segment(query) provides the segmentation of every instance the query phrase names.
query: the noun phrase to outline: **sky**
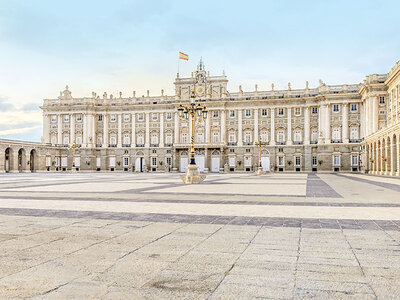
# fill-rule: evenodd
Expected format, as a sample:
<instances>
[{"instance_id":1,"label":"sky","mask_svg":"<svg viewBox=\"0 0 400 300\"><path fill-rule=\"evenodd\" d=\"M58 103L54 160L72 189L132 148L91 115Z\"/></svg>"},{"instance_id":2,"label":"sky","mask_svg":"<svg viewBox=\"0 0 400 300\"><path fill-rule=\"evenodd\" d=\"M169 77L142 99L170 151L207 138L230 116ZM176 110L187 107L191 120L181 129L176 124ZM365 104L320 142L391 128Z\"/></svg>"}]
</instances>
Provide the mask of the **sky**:
<instances>
[{"instance_id":1,"label":"sky","mask_svg":"<svg viewBox=\"0 0 400 300\"><path fill-rule=\"evenodd\" d=\"M299 1L280 0L272 1L215 1L180 1L90 0L46 0L0 0L0 138L40 141L42 134L42 115L39 107L45 99L57 97L68 83L74 97L90 96L93 91L100 95L104 92L116 95L121 91L124 96L130 96L134 90L138 96L150 91L150 95L159 95L164 88L166 95L173 95L173 82L178 70L178 51L189 54L189 61L179 61L180 77L190 76L202 56L207 70L213 75L221 75L224 69L229 81L227 91L236 92L241 84L244 91L253 91L256 83L259 90L269 90L273 82L276 89L285 89L290 81L293 89L304 88L306 80L310 82L310 87L316 87L320 78L327 84L360 83L368 74L388 72L400 58L399 1L340 0L330 1L305 0Z\"/></svg>"}]
</instances>

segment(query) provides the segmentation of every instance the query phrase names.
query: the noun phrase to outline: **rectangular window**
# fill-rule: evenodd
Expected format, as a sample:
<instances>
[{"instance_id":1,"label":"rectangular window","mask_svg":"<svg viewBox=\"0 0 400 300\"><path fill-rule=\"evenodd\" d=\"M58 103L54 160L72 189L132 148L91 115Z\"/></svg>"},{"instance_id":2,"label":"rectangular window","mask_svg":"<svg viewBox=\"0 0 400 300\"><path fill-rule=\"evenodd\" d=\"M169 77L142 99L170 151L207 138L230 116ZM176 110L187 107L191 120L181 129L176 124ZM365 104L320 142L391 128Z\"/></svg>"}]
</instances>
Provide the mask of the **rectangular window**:
<instances>
[{"instance_id":1,"label":"rectangular window","mask_svg":"<svg viewBox=\"0 0 400 300\"><path fill-rule=\"evenodd\" d=\"M129 122L130 120L130 114L124 114L124 122Z\"/></svg>"},{"instance_id":2,"label":"rectangular window","mask_svg":"<svg viewBox=\"0 0 400 300\"><path fill-rule=\"evenodd\" d=\"M229 116L232 118L234 118L236 114L235 110L230 110L229 112Z\"/></svg>"},{"instance_id":3,"label":"rectangular window","mask_svg":"<svg viewBox=\"0 0 400 300\"><path fill-rule=\"evenodd\" d=\"M251 115L251 110L247 109L245 111L245 115L246 117L250 117Z\"/></svg>"},{"instance_id":4,"label":"rectangular window","mask_svg":"<svg viewBox=\"0 0 400 300\"><path fill-rule=\"evenodd\" d=\"M301 162L300 157L296 156L298 157L295 157L295 164L296 166L300 166L301 163L299 162Z\"/></svg>"},{"instance_id":5,"label":"rectangular window","mask_svg":"<svg viewBox=\"0 0 400 300\"><path fill-rule=\"evenodd\" d=\"M340 166L340 157L339 155L335 155L333 158L333 162L334 166Z\"/></svg>"},{"instance_id":6,"label":"rectangular window","mask_svg":"<svg viewBox=\"0 0 400 300\"><path fill-rule=\"evenodd\" d=\"M268 110L266 109L262 109L261 114L263 116L268 116Z\"/></svg>"},{"instance_id":7,"label":"rectangular window","mask_svg":"<svg viewBox=\"0 0 400 300\"><path fill-rule=\"evenodd\" d=\"M300 107L296 107L295 110L295 114L296 116L300 116L301 112L301 111Z\"/></svg>"},{"instance_id":8,"label":"rectangular window","mask_svg":"<svg viewBox=\"0 0 400 300\"><path fill-rule=\"evenodd\" d=\"M313 166L317 166L317 156L313 156L312 159L312 164Z\"/></svg>"},{"instance_id":9,"label":"rectangular window","mask_svg":"<svg viewBox=\"0 0 400 300\"><path fill-rule=\"evenodd\" d=\"M158 113L152 113L152 119L153 121L157 121L158 119Z\"/></svg>"},{"instance_id":10,"label":"rectangular window","mask_svg":"<svg viewBox=\"0 0 400 300\"><path fill-rule=\"evenodd\" d=\"M339 112L339 105L338 104L334 104L333 107L333 111L335 112Z\"/></svg>"},{"instance_id":11,"label":"rectangular window","mask_svg":"<svg viewBox=\"0 0 400 300\"><path fill-rule=\"evenodd\" d=\"M70 119L69 115L64 115L64 122L69 122Z\"/></svg>"},{"instance_id":12,"label":"rectangular window","mask_svg":"<svg viewBox=\"0 0 400 300\"><path fill-rule=\"evenodd\" d=\"M110 117L110 121L112 122L116 122L117 119L116 114L111 114Z\"/></svg>"},{"instance_id":13,"label":"rectangular window","mask_svg":"<svg viewBox=\"0 0 400 300\"><path fill-rule=\"evenodd\" d=\"M219 111L213 111L213 116L214 118L218 118L219 114Z\"/></svg>"},{"instance_id":14,"label":"rectangular window","mask_svg":"<svg viewBox=\"0 0 400 300\"><path fill-rule=\"evenodd\" d=\"M353 112L357 111L357 104L351 104L351 111Z\"/></svg>"},{"instance_id":15,"label":"rectangular window","mask_svg":"<svg viewBox=\"0 0 400 300\"><path fill-rule=\"evenodd\" d=\"M284 166L284 157L280 156L278 158L278 166Z\"/></svg>"},{"instance_id":16,"label":"rectangular window","mask_svg":"<svg viewBox=\"0 0 400 300\"><path fill-rule=\"evenodd\" d=\"M144 114L142 113L140 113L136 116L138 116L137 120L139 121L143 121L144 119Z\"/></svg>"},{"instance_id":17,"label":"rectangular window","mask_svg":"<svg viewBox=\"0 0 400 300\"><path fill-rule=\"evenodd\" d=\"M172 113L170 112L169 111L166 115L166 120L172 120Z\"/></svg>"},{"instance_id":18,"label":"rectangular window","mask_svg":"<svg viewBox=\"0 0 400 300\"><path fill-rule=\"evenodd\" d=\"M83 115L79 114L77 115L76 116L76 121L78 122L82 122L82 116Z\"/></svg>"},{"instance_id":19,"label":"rectangular window","mask_svg":"<svg viewBox=\"0 0 400 300\"><path fill-rule=\"evenodd\" d=\"M103 116L102 115L98 115L98 121L102 121L103 120Z\"/></svg>"},{"instance_id":20,"label":"rectangular window","mask_svg":"<svg viewBox=\"0 0 400 300\"><path fill-rule=\"evenodd\" d=\"M283 116L284 114L284 109L280 108L278 110L278 114L279 116Z\"/></svg>"},{"instance_id":21,"label":"rectangular window","mask_svg":"<svg viewBox=\"0 0 400 300\"><path fill-rule=\"evenodd\" d=\"M172 166L172 158L170 157L166 157L166 162L168 166Z\"/></svg>"},{"instance_id":22,"label":"rectangular window","mask_svg":"<svg viewBox=\"0 0 400 300\"><path fill-rule=\"evenodd\" d=\"M57 121L57 115L51 115L51 121L52 123L56 123Z\"/></svg>"},{"instance_id":23,"label":"rectangular window","mask_svg":"<svg viewBox=\"0 0 400 300\"><path fill-rule=\"evenodd\" d=\"M380 96L379 100L380 98L379 102L381 105L385 104L385 97L384 96Z\"/></svg>"},{"instance_id":24,"label":"rectangular window","mask_svg":"<svg viewBox=\"0 0 400 300\"><path fill-rule=\"evenodd\" d=\"M312 114L318 114L318 107L312 107Z\"/></svg>"},{"instance_id":25,"label":"rectangular window","mask_svg":"<svg viewBox=\"0 0 400 300\"><path fill-rule=\"evenodd\" d=\"M124 157L124 161L123 159L124 163L124 165L125 167L129 166L129 158L128 157Z\"/></svg>"},{"instance_id":26,"label":"rectangular window","mask_svg":"<svg viewBox=\"0 0 400 300\"><path fill-rule=\"evenodd\" d=\"M352 158L352 166L358 166L359 163L359 159L358 155L353 155Z\"/></svg>"},{"instance_id":27,"label":"rectangular window","mask_svg":"<svg viewBox=\"0 0 400 300\"><path fill-rule=\"evenodd\" d=\"M152 166L157 166L157 158L156 157L152 157Z\"/></svg>"}]
</instances>

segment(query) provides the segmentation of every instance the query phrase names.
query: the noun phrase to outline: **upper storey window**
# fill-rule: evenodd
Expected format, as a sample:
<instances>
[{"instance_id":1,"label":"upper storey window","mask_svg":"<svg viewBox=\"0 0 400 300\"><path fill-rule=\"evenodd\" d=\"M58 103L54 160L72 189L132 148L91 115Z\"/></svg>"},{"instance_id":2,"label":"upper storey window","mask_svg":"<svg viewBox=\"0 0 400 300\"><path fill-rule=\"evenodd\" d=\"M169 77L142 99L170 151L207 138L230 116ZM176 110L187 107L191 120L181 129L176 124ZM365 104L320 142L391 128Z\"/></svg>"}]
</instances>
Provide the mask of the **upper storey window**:
<instances>
[{"instance_id":1,"label":"upper storey window","mask_svg":"<svg viewBox=\"0 0 400 300\"><path fill-rule=\"evenodd\" d=\"M294 111L294 112L296 116L300 116L301 112L301 108L300 107L296 107Z\"/></svg>"},{"instance_id":2,"label":"upper storey window","mask_svg":"<svg viewBox=\"0 0 400 300\"><path fill-rule=\"evenodd\" d=\"M171 112L167 112L166 115L166 120L172 120L172 113Z\"/></svg>"},{"instance_id":3,"label":"upper storey window","mask_svg":"<svg viewBox=\"0 0 400 300\"><path fill-rule=\"evenodd\" d=\"M69 119L69 115L64 115L64 122L67 122L65 123L69 122L70 118Z\"/></svg>"},{"instance_id":4,"label":"upper storey window","mask_svg":"<svg viewBox=\"0 0 400 300\"><path fill-rule=\"evenodd\" d=\"M124 114L124 120L125 122L129 122L130 120L130 114Z\"/></svg>"},{"instance_id":5,"label":"upper storey window","mask_svg":"<svg viewBox=\"0 0 400 300\"><path fill-rule=\"evenodd\" d=\"M379 99L379 103L382 105L386 104L385 103L385 97L384 96L380 96Z\"/></svg>"},{"instance_id":6,"label":"upper storey window","mask_svg":"<svg viewBox=\"0 0 400 300\"><path fill-rule=\"evenodd\" d=\"M250 117L251 115L251 110L250 109L246 109L245 111L245 115L246 117Z\"/></svg>"},{"instance_id":7,"label":"upper storey window","mask_svg":"<svg viewBox=\"0 0 400 300\"><path fill-rule=\"evenodd\" d=\"M262 109L261 111L261 115L264 116L268 116L268 110L266 109Z\"/></svg>"},{"instance_id":8,"label":"upper storey window","mask_svg":"<svg viewBox=\"0 0 400 300\"><path fill-rule=\"evenodd\" d=\"M279 108L278 111L278 116L283 116L284 114L284 109L283 108Z\"/></svg>"},{"instance_id":9,"label":"upper storey window","mask_svg":"<svg viewBox=\"0 0 400 300\"><path fill-rule=\"evenodd\" d=\"M158 119L158 113L152 113L152 119L153 121L157 121Z\"/></svg>"},{"instance_id":10,"label":"upper storey window","mask_svg":"<svg viewBox=\"0 0 400 300\"><path fill-rule=\"evenodd\" d=\"M110 121L112 122L116 122L117 119L116 114L111 114L110 117Z\"/></svg>"},{"instance_id":11,"label":"upper storey window","mask_svg":"<svg viewBox=\"0 0 400 300\"><path fill-rule=\"evenodd\" d=\"M318 114L318 107L312 107L312 114Z\"/></svg>"},{"instance_id":12,"label":"upper storey window","mask_svg":"<svg viewBox=\"0 0 400 300\"><path fill-rule=\"evenodd\" d=\"M229 112L229 116L230 118L234 118L236 115L236 114L235 110L230 110Z\"/></svg>"},{"instance_id":13,"label":"upper storey window","mask_svg":"<svg viewBox=\"0 0 400 300\"><path fill-rule=\"evenodd\" d=\"M82 114L77 114L76 117L76 121L78 122L82 122Z\"/></svg>"},{"instance_id":14,"label":"upper storey window","mask_svg":"<svg viewBox=\"0 0 400 300\"><path fill-rule=\"evenodd\" d=\"M52 123L56 123L57 121L57 115L51 115L51 121Z\"/></svg>"},{"instance_id":15,"label":"upper storey window","mask_svg":"<svg viewBox=\"0 0 400 300\"><path fill-rule=\"evenodd\" d=\"M99 122L103 121L103 115L98 115L98 120Z\"/></svg>"},{"instance_id":16,"label":"upper storey window","mask_svg":"<svg viewBox=\"0 0 400 300\"><path fill-rule=\"evenodd\" d=\"M138 121L143 121L144 119L144 114L143 113L139 113L137 116Z\"/></svg>"},{"instance_id":17,"label":"upper storey window","mask_svg":"<svg viewBox=\"0 0 400 300\"><path fill-rule=\"evenodd\" d=\"M351 104L351 110L352 112L356 112L358 108L358 105L356 104Z\"/></svg>"},{"instance_id":18,"label":"upper storey window","mask_svg":"<svg viewBox=\"0 0 400 300\"><path fill-rule=\"evenodd\" d=\"M338 104L334 104L333 107L333 112L339 112L339 105Z\"/></svg>"},{"instance_id":19,"label":"upper storey window","mask_svg":"<svg viewBox=\"0 0 400 300\"><path fill-rule=\"evenodd\" d=\"M213 111L213 116L214 118L218 118L219 114L219 112L217 111Z\"/></svg>"}]
</instances>

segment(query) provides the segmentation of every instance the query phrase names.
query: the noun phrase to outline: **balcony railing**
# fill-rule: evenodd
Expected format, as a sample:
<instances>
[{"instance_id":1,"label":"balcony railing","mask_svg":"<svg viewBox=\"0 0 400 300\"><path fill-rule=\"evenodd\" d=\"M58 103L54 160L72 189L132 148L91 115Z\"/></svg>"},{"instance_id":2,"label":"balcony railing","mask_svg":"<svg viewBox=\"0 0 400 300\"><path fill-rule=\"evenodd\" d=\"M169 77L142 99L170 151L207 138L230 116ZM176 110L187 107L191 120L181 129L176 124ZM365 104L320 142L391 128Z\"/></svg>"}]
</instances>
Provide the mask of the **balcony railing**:
<instances>
[{"instance_id":1,"label":"balcony railing","mask_svg":"<svg viewBox=\"0 0 400 300\"><path fill-rule=\"evenodd\" d=\"M150 147L159 147L159 146L158 142L157 144L150 144Z\"/></svg>"},{"instance_id":2,"label":"balcony railing","mask_svg":"<svg viewBox=\"0 0 400 300\"><path fill-rule=\"evenodd\" d=\"M228 146L237 146L237 142L228 142Z\"/></svg>"},{"instance_id":3,"label":"balcony railing","mask_svg":"<svg viewBox=\"0 0 400 300\"><path fill-rule=\"evenodd\" d=\"M286 142L284 141L278 141L277 140L276 145L286 145Z\"/></svg>"},{"instance_id":4,"label":"balcony railing","mask_svg":"<svg viewBox=\"0 0 400 300\"><path fill-rule=\"evenodd\" d=\"M117 144L109 144L108 147L117 147Z\"/></svg>"},{"instance_id":5,"label":"balcony railing","mask_svg":"<svg viewBox=\"0 0 400 300\"><path fill-rule=\"evenodd\" d=\"M165 146L168 147L172 147L173 145L173 143L166 143Z\"/></svg>"},{"instance_id":6,"label":"balcony railing","mask_svg":"<svg viewBox=\"0 0 400 300\"><path fill-rule=\"evenodd\" d=\"M243 142L243 145L253 145L253 142Z\"/></svg>"},{"instance_id":7,"label":"balcony railing","mask_svg":"<svg viewBox=\"0 0 400 300\"><path fill-rule=\"evenodd\" d=\"M96 144L97 149L98 148L102 147L102 144Z\"/></svg>"},{"instance_id":8,"label":"balcony railing","mask_svg":"<svg viewBox=\"0 0 400 300\"><path fill-rule=\"evenodd\" d=\"M144 147L146 145L142 144L136 144L136 147Z\"/></svg>"},{"instance_id":9,"label":"balcony railing","mask_svg":"<svg viewBox=\"0 0 400 300\"><path fill-rule=\"evenodd\" d=\"M342 140L340 139L333 139L332 138L331 143L342 143Z\"/></svg>"},{"instance_id":10,"label":"balcony railing","mask_svg":"<svg viewBox=\"0 0 400 300\"><path fill-rule=\"evenodd\" d=\"M122 147L131 147L131 144L122 144Z\"/></svg>"},{"instance_id":11,"label":"balcony railing","mask_svg":"<svg viewBox=\"0 0 400 300\"><path fill-rule=\"evenodd\" d=\"M302 145L303 143L303 141L294 141L293 144L296 145Z\"/></svg>"},{"instance_id":12,"label":"balcony railing","mask_svg":"<svg viewBox=\"0 0 400 300\"><path fill-rule=\"evenodd\" d=\"M310 141L310 144L317 144L319 142L316 140L312 141Z\"/></svg>"},{"instance_id":13,"label":"balcony railing","mask_svg":"<svg viewBox=\"0 0 400 300\"><path fill-rule=\"evenodd\" d=\"M359 143L363 140L359 139L351 139L350 138L349 143Z\"/></svg>"}]
</instances>

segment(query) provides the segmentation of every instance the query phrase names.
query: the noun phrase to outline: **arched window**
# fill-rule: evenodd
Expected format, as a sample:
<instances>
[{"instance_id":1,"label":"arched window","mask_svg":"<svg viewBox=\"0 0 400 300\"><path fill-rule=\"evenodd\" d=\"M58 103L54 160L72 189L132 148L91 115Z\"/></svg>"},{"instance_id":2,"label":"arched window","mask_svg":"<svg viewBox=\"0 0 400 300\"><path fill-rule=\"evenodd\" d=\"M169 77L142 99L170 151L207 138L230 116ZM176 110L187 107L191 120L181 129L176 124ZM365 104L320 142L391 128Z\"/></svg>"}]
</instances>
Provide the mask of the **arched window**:
<instances>
[{"instance_id":1,"label":"arched window","mask_svg":"<svg viewBox=\"0 0 400 300\"><path fill-rule=\"evenodd\" d=\"M332 129L332 140L337 141L339 141L341 139L341 135L340 128L336 128L338 127Z\"/></svg>"},{"instance_id":2,"label":"arched window","mask_svg":"<svg viewBox=\"0 0 400 300\"><path fill-rule=\"evenodd\" d=\"M359 134L358 127L352 127L350 130L350 139L353 140L358 140L359 138Z\"/></svg>"},{"instance_id":3,"label":"arched window","mask_svg":"<svg viewBox=\"0 0 400 300\"><path fill-rule=\"evenodd\" d=\"M261 138L262 142L268 142L268 132L266 131L262 131L261 134Z\"/></svg>"},{"instance_id":4,"label":"arched window","mask_svg":"<svg viewBox=\"0 0 400 300\"><path fill-rule=\"evenodd\" d=\"M142 133L139 133L137 136L137 144L139 145L143 145L144 143L144 138Z\"/></svg>"},{"instance_id":5,"label":"arched window","mask_svg":"<svg viewBox=\"0 0 400 300\"><path fill-rule=\"evenodd\" d=\"M301 130L295 130L294 135L294 141L297 142L301 142L302 140L302 134Z\"/></svg>"},{"instance_id":6,"label":"arched window","mask_svg":"<svg viewBox=\"0 0 400 300\"><path fill-rule=\"evenodd\" d=\"M129 134L124 134L123 143L123 144L127 145L130 144L130 138Z\"/></svg>"}]
</instances>

